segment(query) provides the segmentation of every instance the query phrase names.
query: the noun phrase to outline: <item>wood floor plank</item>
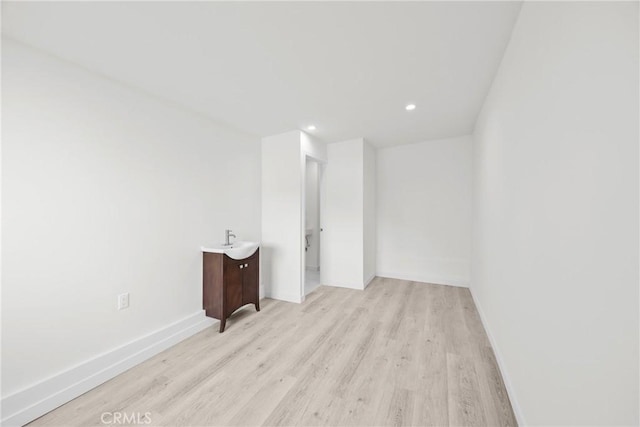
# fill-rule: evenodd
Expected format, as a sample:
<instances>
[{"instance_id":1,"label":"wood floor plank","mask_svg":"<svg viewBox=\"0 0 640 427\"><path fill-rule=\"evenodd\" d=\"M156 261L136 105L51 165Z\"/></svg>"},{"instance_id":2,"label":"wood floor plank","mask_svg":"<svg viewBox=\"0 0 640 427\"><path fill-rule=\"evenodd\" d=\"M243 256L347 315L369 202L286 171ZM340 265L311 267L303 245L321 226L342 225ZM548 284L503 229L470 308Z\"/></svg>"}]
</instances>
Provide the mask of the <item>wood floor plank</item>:
<instances>
[{"instance_id":1,"label":"wood floor plank","mask_svg":"<svg viewBox=\"0 0 640 427\"><path fill-rule=\"evenodd\" d=\"M34 421L31 425L85 426L99 424L102 412L150 413L153 426L410 426L480 425L513 426L516 421L492 350L468 289L376 277L365 291L322 286L308 296L303 305L263 299L261 312L257 313L250 307L239 311L228 320L226 331L221 335L213 328L203 331Z\"/></svg>"},{"instance_id":2,"label":"wood floor plank","mask_svg":"<svg viewBox=\"0 0 640 427\"><path fill-rule=\"evenodd\" d=\"M488 415L487 419L492 425L499 426L511 426L517 424L506 390L502 377L498 369L493 350L490 346L485 346L480 349L479 357L476 361L476 369L479 375L479 381L481 389L484 407L493 409L485 411Z\"/></svg>"},{"instance_id":3,"label":"wood floor plank","mask_svg":"<svg viewBox=\"0 0 640 427\"><path fill-rule=\"evenodd\" d=\"M444 299L444 294L447 290L445 286L421 286L428 291L424 297L427 314L426 316L415 315L423 321L424 326L416 362L418 383L416 404L414 408L413 425L432 426L449 425L448 404L448 387L446 349L447 341L445 335L445 329L443 321Z\"/></svg>"},{"instance_id":4,"label":"wood floor plank","mask_svg":"<svg viewBox=\"0 0 640 427\"><path fill-rule=\"evenodd\" d=\"M450 425L465 426L483 426L488 425L486 420L485 409L482 404L480 388L473 361L465 356L461 356L451 353L447 353L447 372L449 420Z\"/></svg>"},{"instance_id":5,"label":"wood floor plank","mask_svg":"<svg viewBox=\"0 0 640 427\"><path fill-rule=\"evenodd\" d=\"M380 420L382 425L389 426L402 426L411 425L415 397L413 392L405 389L397 388L385 390L385 393L391 396L387 404L379 406L378 410L377 419Z\"/></svg>"},{"instance_id":6,"label":"wood floor plank","mask_svg":"<svg viewBox=\"0 0 640 427\"><path fill-rule=\"evenodd\" d=\"M288 376L271 380L265 384L251 397L250 401L239 407L233 415L228 422L222 422L226 425L235 426L253 426L262 425L270 414L292 387L296 380L296 378ZM255 402L260 402L260 405L256 405Z\"/></svg>"}]
</instances>

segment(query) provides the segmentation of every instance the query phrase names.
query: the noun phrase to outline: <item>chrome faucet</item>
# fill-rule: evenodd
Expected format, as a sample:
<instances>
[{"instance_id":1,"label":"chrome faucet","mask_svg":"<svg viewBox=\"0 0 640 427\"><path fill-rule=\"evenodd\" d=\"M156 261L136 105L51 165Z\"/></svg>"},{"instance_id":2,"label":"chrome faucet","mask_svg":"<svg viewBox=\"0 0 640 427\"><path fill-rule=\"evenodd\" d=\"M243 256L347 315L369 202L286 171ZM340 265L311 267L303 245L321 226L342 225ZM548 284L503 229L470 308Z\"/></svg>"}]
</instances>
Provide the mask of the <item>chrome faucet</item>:
<instances>
[{"instance_id":1,"label":"chrome faucet","mask_svg":"<svg viewBox=\"0 0 640 427\"><path fill-rule=\"evenodd\" d=\"M225 232L225 241L224 246L230 246L231 244L229 240L230 237L232 237L236 238L236 235L232 233L232 230L228 229L226 229Z\"/></svg>"}]
</instances>

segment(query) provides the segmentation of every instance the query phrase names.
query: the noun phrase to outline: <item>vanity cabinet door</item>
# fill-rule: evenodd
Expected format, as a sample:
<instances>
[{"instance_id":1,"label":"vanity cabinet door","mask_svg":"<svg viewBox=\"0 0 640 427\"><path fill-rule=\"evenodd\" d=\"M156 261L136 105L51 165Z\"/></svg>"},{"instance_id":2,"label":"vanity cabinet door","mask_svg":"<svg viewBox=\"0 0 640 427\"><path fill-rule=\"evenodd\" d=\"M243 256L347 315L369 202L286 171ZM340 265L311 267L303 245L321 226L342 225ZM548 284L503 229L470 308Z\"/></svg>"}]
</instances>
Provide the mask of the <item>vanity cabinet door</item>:
<instances>
[{"instance_id":1,"label":"vanity cabinet door","mask_svg":"<svg viewBox=\"0 0 640 427\"><path fill-rule=\"evenodd\" d=\"M232 313L236 309L243 305L243 299L242 295L243 291L243 275L244 263L234 260L226 259L224 267L224 299L225 305L224 309L225 317Z\"/></svg>"},{"instance_id":2,"label":"vanity cabinet door","mask_svg":"<svg viewBox=\"0 0 640 427\"><path fill-rule=\"evenodd\" d=\"M252 303L256 304L256 308L259 308L258 304L259 300L258 291L259 293L259 258L258 253L245 260L243 272L243 304L247 304Z\"/></svg>"}]
</instances>

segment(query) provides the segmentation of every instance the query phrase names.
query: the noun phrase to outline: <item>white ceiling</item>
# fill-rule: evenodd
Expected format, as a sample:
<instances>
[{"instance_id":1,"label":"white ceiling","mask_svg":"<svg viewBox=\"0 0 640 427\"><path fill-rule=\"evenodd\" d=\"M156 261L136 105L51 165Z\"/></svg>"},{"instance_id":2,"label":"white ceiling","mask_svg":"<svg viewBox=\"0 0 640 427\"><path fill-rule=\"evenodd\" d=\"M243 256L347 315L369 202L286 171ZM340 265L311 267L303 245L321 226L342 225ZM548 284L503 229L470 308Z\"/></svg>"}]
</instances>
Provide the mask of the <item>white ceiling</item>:
<instances>
[{"instance_id":1,"label":"white ceiling","mask_svg":"<svg viewBox=\"0 0 640 427\"><path fill-rule=\"evenodd\" d=\"M254 135L266 136L315 124L317 136L329 142L363 136L377 146L389 146L470 133L508 42L521 2L131 2L2 2L3 34L125 83L170 100ZM418 106L412 113L404 110L410 101Z\"/></svg>"}]
</instances>

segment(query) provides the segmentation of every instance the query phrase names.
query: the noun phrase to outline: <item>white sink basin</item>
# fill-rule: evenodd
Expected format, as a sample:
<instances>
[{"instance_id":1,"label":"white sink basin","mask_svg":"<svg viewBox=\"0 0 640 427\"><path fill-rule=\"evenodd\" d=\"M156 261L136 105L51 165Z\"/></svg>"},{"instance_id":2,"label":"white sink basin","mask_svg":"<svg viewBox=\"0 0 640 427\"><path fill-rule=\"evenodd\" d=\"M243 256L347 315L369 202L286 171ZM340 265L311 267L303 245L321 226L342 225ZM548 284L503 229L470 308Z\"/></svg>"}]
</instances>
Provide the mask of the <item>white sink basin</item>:
<instances>
[{"instance_id":1,"label":"white sink basin","mask_svg":"<svg viewBox=\"0 0 640 427\"><path fill-rule=\"evenodd\" d=\"M201 248L203 252L217 253L221 253L225 254L231 258L239 260L244 259L254 254L259 247L259 243L246 241L237 241L228 246L221 244L216 244L204 247Z\"/></svg>"}]
</instances>

